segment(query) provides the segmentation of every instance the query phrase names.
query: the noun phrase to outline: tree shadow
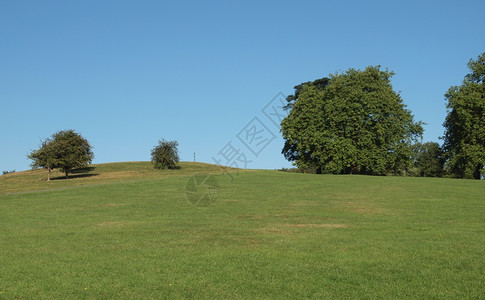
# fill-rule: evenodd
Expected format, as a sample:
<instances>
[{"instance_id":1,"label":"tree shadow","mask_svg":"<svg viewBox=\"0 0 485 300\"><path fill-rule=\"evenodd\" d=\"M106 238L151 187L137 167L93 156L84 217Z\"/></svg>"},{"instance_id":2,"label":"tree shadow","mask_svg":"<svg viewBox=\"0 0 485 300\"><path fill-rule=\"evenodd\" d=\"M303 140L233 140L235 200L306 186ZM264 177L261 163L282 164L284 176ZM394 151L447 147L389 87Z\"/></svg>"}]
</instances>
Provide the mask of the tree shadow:
<instances>
[{"instance_id":1,"label":"tree shadow","mask_svg":"<svg viewBox=\"0 0 485 300\"><path fill-rule=\"evenodd\" d=\"M155 166L155 169L162 171L169 170L167 171L174 170L180 170L181 168L182 167L178 165L173 167L167 168L169 167L160 168L156 168Z\"/></svg>"},{"instance_id":2,"label":"tree shadow","mask_svg":"<svg viewBox=\"0 0 485 300\"><path fill-rule=\"evenodd\" d=\"M86 168L81 168L72 170L71 173L72 174L86 173L94 171L97 168L93 167L84 167Z\"/></svg>"},{"instance_id":3,"label":"tree shadow","mask_svg":"<svg viewBox=\"0 0 485 300\"><path fill-rule=\"evenodd\" d=\"M66 180L80 178L86 178L100 175L95 173L89 174L71 174L73 173L69 174L69 178L66 178L64 174L64 176L59 176L51 178L51 180Z\"/></svg>"},{"instance_id":4,"label":"tree shadow","mask_svg":"<svg viewBox=\"0 0 485 300\"><path fill-rule=\"evenodd\" d=\"M69 178L67 178L63 175L64 176L59 176L51 178L51 180L63 180L81 178L86 178L100 175L96 173L89 173L97 169L94 167L86 167L84 168L80 168L72 170L69 174Z\"/></svg>"}]
</instances>

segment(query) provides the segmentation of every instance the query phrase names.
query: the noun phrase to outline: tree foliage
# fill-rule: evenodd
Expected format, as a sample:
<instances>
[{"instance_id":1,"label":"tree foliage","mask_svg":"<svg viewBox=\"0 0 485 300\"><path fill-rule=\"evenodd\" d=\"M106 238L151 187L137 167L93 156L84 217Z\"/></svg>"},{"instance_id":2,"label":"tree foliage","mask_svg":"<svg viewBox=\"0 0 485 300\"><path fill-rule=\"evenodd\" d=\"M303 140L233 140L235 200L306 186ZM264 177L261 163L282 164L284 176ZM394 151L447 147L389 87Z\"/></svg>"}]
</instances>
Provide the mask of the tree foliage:
<instances>
[{"instance_id":1,"label":"tree foliage","mask_svg":"<svg viewBox=\"0 0 485 300\"><path fill-rule=\"evenodd\" d=\"M34 168L44 168L48 170L48 176L47 180L49 181L51 177L51 170L57 167L56 164L56 155L55 151L53 147L54 143L53 143L52 139L48 138L43 141L39 149L33 151L26 156L32 160L31 167Z\"/></svg>"},{"instance_id":2,"label":"tree foliage","mask_svg":"<svg viewBox=\"0 0 485 300\"><path fill-rule=\"evenodd\" d=\"M428 142L426 143L417 143L413 145L414 159L414 167L412 175L422 177L442 177L444 172L444 166L445 160L444 153L442 149L437 142Z\"/></svg>"},{"instance_id":3,"label":"tree foliage","mask_svg":"<svg viewBox=\"0 0 485 300\"><path fill-rule=\"evenodd\" d=\"M411 144L422 134L422 122L414 122L411 112L406 109L399 94L393 90L390 80L393 73L382 70L378 66L367 68L363 71L351 69L342 74L336 74L311 82L307 82L295 87L295 94L287 97L289 114L282 122L282 132L285 143L282 154L300 168L314 170L318 173L383 175L389 173L400 173L410 167L412 154Z\"/></svg>"},{"instance_id":4,"label":"tree foliage","mask_svg":"<svg viewBox=\"0 0 485 300\"><path fill-rule=\"evenodd\" d=\"M166 168L171 169L175 169L179 161L178 148L178 141L167 141L163 139L158 141L158 145L153 148L151 152L151 160L154 165L155 169L164 169Z\"/></svg>"},{"instance_id":5,"label":"tree foliage","mask_svg":"<svg viewBox=\"0 0 485 300\"><path fill-rule=\"evenodd\" d=\"M64 172L67 178L69 178L69 174L74 169L85 167L91 163L94 155L91 149L91 146L87 140L73 130L67 130L63 131L58 131L44 141L42 143L38 150L35 150L28 154L28 158L32 160L31 166L34 168L45 168L49 170L48 180L50 180L50 173L52 169L59 168Z\"/></svg>"},{"instance_id":6,"label":"tree foliage","mask_svg":"<svg viewBox=\"0 0 485 300\"><path fill-rule=\"evenodd\" d=\"M484 175L485 155L485 53L483 53L475 60L471 59L468 64L470 73L465 76L463 83L459 86L452 86L445 95L448 113L444 125L445 129L444 146L448 156L450 169L455 176L461 178L470 178L479 179Z\"/></svg>"},{"instance_id":7,"label":"tree foliage","mask_svg":"<svg viewBox=\"0 0 485 300\"><path fill-rule=\"evenodd\" d=\"M60 131L54 134L52 138L54 142L54 148L56 160L56 166L60 168L65 174L67 179L69 173L74 169L83 168L90 164L94 156L91 150L91 146L87 140L79 134L72 130L67 130L65 131Z\"/></svg>"}]
</instances>

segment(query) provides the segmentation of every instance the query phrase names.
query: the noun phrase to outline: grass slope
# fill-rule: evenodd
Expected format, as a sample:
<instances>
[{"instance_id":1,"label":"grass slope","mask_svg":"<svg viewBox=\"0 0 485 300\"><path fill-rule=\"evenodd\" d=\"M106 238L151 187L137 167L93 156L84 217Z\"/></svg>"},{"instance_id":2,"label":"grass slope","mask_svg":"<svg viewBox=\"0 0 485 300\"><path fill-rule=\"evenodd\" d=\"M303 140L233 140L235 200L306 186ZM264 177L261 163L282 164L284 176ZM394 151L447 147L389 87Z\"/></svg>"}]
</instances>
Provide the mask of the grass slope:
<instances>
[{"instance_id":1,"label":"grass slope","mask_svg":"<svg viewBox=\"0 0 485 300\"><path fill-rule=\"evenodd\" d=\"M136 181L147 179L163 178L169 176L185 176L204 172L215 173L220 172L220 167L213 165L202 163L194 163L180 162L181 170L155 170L150 162L124 162L120 163L114 163L96 164L84 169L75 170L66 181L65 174L56 169L52 173L52 178L50 182L46 181L48 172L44 169L40 169L13 173L0 176L0 194L14 193L45 190L74 187L79 186L94 185L117 182Z\"/></svg>"},{"instance_id":2,"label":"grass slope","mask_svg":"<svg viewBox=\"0 0 485 300\"><path fill-rule=\"evenodd\" d=\"M387 298L479 298L485 296L485 217L484 184L480 181L422 178L312 175L260 170L233 173L234 179L224 175L215 176L220 186L219 197L213 206L196 208L185 199L185 187L192 173L221 173L216 166L186 163L178 171L153 171L148 163L97 164L92 172L100 175L46 183L38 173L13 174L0 179L0 272L0 298L83 298L191 298L206 299ZM16 194L4 194L62 187L74 188Z\"/></svg>"}]
</instances>

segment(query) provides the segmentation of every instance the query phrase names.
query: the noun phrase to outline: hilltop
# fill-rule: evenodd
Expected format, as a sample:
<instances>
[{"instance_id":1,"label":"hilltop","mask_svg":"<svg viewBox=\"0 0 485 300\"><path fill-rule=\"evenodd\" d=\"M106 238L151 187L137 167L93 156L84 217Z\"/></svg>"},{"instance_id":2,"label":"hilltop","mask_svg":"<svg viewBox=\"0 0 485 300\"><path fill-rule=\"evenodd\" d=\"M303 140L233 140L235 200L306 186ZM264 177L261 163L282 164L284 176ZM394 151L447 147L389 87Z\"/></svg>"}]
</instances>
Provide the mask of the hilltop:
<instances>
[{"instance_id":1,"label":"hilltop","mask_svg":"<svg viewBox=\"0 0 485 300\"><path fill-rule=\"evenodd\" d=\"M186 176L196 174L200 172L215 174L223 172L221 167L216 165L204 163L190 162L182 162L179 164L180 168L175 170L156 170L150 162L144 161L138 162L119 162L111 163L93 164L84 169L78 169L73 171L69 179L66 179L64 174L58 169L52 170L52 177L51 181L47 182L47 170L43 169L39 169L16 172L0 176L0 194L17 193L22 192L46 190L78 186L111 183L125 181L134 181L148 179L155 179L170 176Z\"/></svg>"}]
</instances>

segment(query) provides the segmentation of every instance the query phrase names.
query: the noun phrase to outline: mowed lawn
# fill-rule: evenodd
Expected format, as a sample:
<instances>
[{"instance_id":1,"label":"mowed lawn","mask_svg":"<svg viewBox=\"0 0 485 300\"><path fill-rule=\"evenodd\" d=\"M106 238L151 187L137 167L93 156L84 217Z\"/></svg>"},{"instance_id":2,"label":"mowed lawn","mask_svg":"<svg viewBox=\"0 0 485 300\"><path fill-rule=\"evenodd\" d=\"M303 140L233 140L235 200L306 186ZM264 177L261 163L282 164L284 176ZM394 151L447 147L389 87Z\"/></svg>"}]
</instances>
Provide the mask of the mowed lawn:
<instances>
[{"instance_id":1,"label":"mowed lawn","mask_svg":"<svg viewBox=\"0 0 485 300\"><path fill-rule=\"evenodd\" d=\"M45 170L0 176L0 299L123 299L128 298L151 299L236 299L423 298L484 298L485 292L485 181L424 178L312 175L263 170L231 172L232 178L211 165L184 163L179 171L155 171L148 162L95 165L85 174L72 179L45 182ZM194 173L213 174L220 188L215 204L204 207L195 207L186 198L186 185Z\"/></svg>"}]
</instances>

